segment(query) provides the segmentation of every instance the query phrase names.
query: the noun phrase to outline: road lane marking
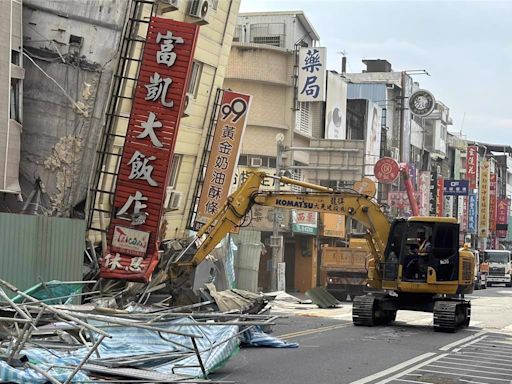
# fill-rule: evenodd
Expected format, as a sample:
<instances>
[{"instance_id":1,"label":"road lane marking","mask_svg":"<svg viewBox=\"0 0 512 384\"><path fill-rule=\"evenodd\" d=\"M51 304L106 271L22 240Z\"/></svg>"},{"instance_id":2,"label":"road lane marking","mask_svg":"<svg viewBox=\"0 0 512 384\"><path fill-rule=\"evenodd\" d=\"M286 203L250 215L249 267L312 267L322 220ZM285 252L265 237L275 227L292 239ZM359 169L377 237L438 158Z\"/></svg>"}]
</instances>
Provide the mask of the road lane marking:
<instances>
[{"instance_id":1,"label":"road lane marking","mask_svg":"<svg viewBox=\"0 0 512 384\"><path fill-rule=\"evenodd\" d=\"M489 356L489 354L487 353L483 353L467 351L468 352L461 352L460 354L461 356L470 355L485 356ZM502 356L499 356L500 359L497 359L495 360L511 361L512 359L506 359ZM496 357L498 356L493 356Z\"/></svg>"},{"instance_id":2,"label":"road lane marking","mask_svg":"<svg viewBox=\"0 0 512 384\"><path fill-rule=\"evenodd\" d=\"M423 372L435 373L445 375L450 375L454 376L461 375L460 373L456 373L442 372L432 370L422 369L417 370ZM490 377L474 375L473 374L472 378L476 378L485 379L496 381L504 381L510 383L510 378L508 379L503 379Z\"/></svg>"},{"instance_id":3,"label":"road lane marking","mask_svg":"<svg viewBox=\"0 0 512 384\"><path fill-rule=\"evenodd\" d=\"M495 342L485 341L481 343L482 346L490 348L493 348L505 350L512 350L512 345L510 344L499 342Z\"/></svg>"},{"instance_id":4,"label":"road lane marking","mask_svg":"<svg viewBox=\"0 0 512 384\"><path fill-rule=\"evenodd\" d=\"M489 336L485 335L484 336L477 338L462 345L457 348L453 349L452 352L458 352L464 348L466 348L470 346L487 338Z\"/></svg>"},{"instance_id":5,"label":"road lane marking","mask_svg":"<svg viewBox=\"0 0 512 384\"><path fill-rule=\"evenodd\" d=\"M510 367L510 363L498 363L493 361L493 359L485 359L480 357L470 356L464 356L460 355L460 357L458 356L450 356L446 357L446 359L451 360L466 361L474 363L482 363L490 365L494 365Z\"/></svg>"},{"instance_id":6,"label":"road lane marking","mask_svg":"<svg viewBox=\"0 0 512 384\"><path fill-rule=\"evenodd\" d=\"M427 365L444 357L449 354L441 354L422 362L410 368L395 375L377 383L375 384L385 384L407 375L417 370L422 367Z\"/></svg>"},{"instance_id":7,"label":"road lane marking","mask_svg":"<svg viewBox=\"0 0 512 384\"><path fill-rule=\"evenodd\" d=\"M485 351L489 353L490 354L494 354L510 356L510 349L502 349L504 348L485 346L479 345L478 348L479 351Z\"/></svg>"},{"instance_id":8,"label":"road lane marking","mask_svg":"<svg viewBox=\"0 0 512 384\"><path fill-rule=\"evenodd\" d=\"M341 328L352 326L352 323L349 323L345 324L340 324L336 325L317 328L310 329L281 335L276 336L281 339L287 339L295 337L303 336L318 333L324 332Z\"/></svg>"},{"instance_id":9,"label":"road lane marking","mask_svg":"<svg viewBox=\"0 0 512 384\"><path fill-rule=\"evenodd\" d=\"M488 371L483 370L479 370L464 368L460 368L445 366L433 364L432 363L429 367L445 369L452 370L461 370L467 372L479 372L483 374L498 375L500 375L510 377L510 374L505 372L503 373ZM441 365L444 362L440 362Z\"/></svg>"},{"instance_id":10,"label":"road lane marking","mask_svg":"<svg viewBox=\"0 0 512 384\"><path fill-rule=\"evenodd\" d=\"M443 364L461 365L463 366L478 367L480 366L484 368L491 368L494 370L501 370L508 371L512 372L512 369L495 367L489 367L490 363L486 362L482 362L486 365L483 365L475 364L479 361L472 361L472 364L468 364L464 363L449 361L448 357L445 358L446 361L442 361ZM508 364L501 364L499 365L510 367L510 365ZM494 363L491 365L498 365L498 363ZM468 363L471 361L467 361Z\"/></svg>"},{"instance_id":11,"label":"road lane marking","mask_svg":"<svg viewBox=\"0 0 512 384\"><path fill-rule=\"evenodd\" d=\"M459 340L444 346L445 347L440 348L441 351L447 351L454 347L458 346L461 344L463 344L479 337L487 333L486 331L482 331L475 334Z\"/></svg>"},{"instance_id":12,"label":"road lane marking","mask_svg":"<svg viewBox=\"0 0 512 384\"><path fill-rule=\"evenodd\" d=\"M459 378L458 380L462 382L474 384L489 384L487 383L481 382L468 380Z\"/></svg>"},{"instance_id":13,"label":"road lane marking","mask_svg":"<svg viewBox=\"0 0 512 384\"><path fill-rule=\"evenodd\" d=\"M426 359L435 355L437 353L429 352L406 361L389 368L385 370L358 380L350 383L351 384L364 384L384 377L411 365Z\"/></svg>"}]
</instances>

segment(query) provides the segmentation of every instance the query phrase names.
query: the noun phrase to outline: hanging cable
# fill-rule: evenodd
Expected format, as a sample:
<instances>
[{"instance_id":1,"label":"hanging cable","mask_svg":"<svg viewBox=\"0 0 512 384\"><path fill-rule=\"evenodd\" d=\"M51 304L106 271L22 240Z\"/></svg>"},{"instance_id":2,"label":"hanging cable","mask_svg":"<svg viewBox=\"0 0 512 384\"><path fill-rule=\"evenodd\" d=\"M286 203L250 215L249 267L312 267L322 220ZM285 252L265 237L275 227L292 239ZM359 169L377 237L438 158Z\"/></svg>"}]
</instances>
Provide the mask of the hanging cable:
<instances>
[{"instance_id":1,"label":"hanging cable","mask_svg":"<svg viewBox=\"0 0 512 384\"><path fill-rule=\"evenodd\" d=\"M85 116L88 116L87 111L83 110L77 103L66 91L58 82L43 70L26 52L23 52L23 55L27 58L47 77L53 82L54 82L57 86L74 106L76 108Z\"/></svg>"}]
</instances>

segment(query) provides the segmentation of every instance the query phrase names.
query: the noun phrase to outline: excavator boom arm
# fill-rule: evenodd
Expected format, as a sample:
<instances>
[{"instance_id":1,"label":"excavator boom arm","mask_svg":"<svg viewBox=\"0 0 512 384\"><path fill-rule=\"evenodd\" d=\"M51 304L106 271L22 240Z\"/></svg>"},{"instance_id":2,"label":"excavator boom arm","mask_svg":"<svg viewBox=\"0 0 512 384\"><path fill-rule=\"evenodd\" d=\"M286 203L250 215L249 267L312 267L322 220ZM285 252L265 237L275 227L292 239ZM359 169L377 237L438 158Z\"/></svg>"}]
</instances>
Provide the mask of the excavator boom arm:
<instances>
[{"instance_id":1,"label":"excavator boom arm","mask_svg":"<svg viewBox=\"0 0 512 384\"><path fill-rule=\"evenodd\" d=\"M257 172L249 175L248 179L230 196L224 206L198 231L197 238L206 236L191 261L180 264L194 266L201 262L229 232L239 225L255 204L280 208L332 213L347 215L364 225L369 231L373 240L372 246L374 257L377 261L381 260L385 249L390 229L390 224L378 205L372 199L354 192L338 191L317 185L282 177L276 179L281 183L296 185L314 190L315 192L292 193L288 192L260 192L259 189L262 181L269 176L262 172Z\"/></svg>"},{"instance_id":2,"label":"excavator boom arm","mask_svg":"<svg viewBox=\"0 0 512 384\"><path fill-rule=\"evenodd\" d=\"M259 205L319 212L340 214L348 216L364 225L371 234L376 251L375 258L380 260L384 252L388 238L390 229L390 223L380 208L374 201L367 197L354 192L338 191L332 191L330 192L279 193L277 192L266 192L258 193L254 199L255 203Z\"/></svg>"}]
</instances>

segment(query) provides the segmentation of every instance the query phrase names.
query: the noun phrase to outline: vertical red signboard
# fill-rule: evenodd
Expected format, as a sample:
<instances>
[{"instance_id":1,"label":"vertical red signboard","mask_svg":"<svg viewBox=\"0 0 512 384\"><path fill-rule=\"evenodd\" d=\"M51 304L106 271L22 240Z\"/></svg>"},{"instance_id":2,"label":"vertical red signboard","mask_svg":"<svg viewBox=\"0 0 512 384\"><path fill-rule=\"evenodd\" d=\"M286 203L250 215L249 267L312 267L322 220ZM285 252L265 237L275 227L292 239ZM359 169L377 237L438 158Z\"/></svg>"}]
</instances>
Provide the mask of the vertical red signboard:
<instances>
[{"instance_id":1,"label":"vertical red signboard","mask_svg":"<svg viewBox=\"0 0 512 384\"><path fill-rule=\"evenodd\" d=\"M497 203L497 177L495 173L491 173L490 178L490 192L489 221L489 230L494 233L496 230Z\"/></svg>"},{"instance_id":2,"label":"vertical red signboard","mask_svg":"<svg viewBox=\"0 0 512 384\"><path fill-rule=\"evenodd\" d=\"M496 236L502 238L507 238L509 214L510 199L504 198L498 198L497 201L497 227Z\"/></svg>"},{"instance_id":3,"label":"vertical red signboard","mask_svg":"<svg viewBox=\"0 0 512 384\"><path fill-rule=\"evenodd\" d=\"M478 146L467 146L466 169L466 179L469 180L469 187L471 191L477 188L478 163Z\"/></svg>"},{"instance_id":4,"label":"vertical red signboard","mask_svg":"<svg viewBox=\"0 0 512 384\"><path fill-rule=\"evenodd\" d=\"M114 198L113 216L108 231L108 248L104 254L101 265L101 277L147 282L158 262L158 246L160 225L166 188L169 181L169 164L172 158L192 63L199 27L195 24L185 23L163 18L151 17L149 26L122 155Z\"/></svg>"}]
</instances>

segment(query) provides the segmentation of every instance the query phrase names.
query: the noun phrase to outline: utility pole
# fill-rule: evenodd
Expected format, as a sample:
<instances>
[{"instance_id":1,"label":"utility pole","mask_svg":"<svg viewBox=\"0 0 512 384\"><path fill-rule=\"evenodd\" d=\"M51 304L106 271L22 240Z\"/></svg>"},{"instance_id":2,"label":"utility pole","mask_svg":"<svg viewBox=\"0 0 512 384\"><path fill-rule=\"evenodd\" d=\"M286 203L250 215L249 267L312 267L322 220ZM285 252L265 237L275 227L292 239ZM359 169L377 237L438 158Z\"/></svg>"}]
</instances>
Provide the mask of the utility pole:
<instances>
[{"instance_id":1,"label":"utility pole","mask_svg":"<svg viewBox=\"0 0 512 384\"><path fill-rule=\"evenodd\" d=\"M271 274L271 289L274 291L285 290L285 279L283 257L283 238L279 233L279 229L282 219L281 210L275 206L273 209L273 232L271 240L272 253ZM276 150L276 176L278 177L275 181L275 190L276 194L280 192L280 183L281 165L283 149L284 134L276 134L276 140L277 145Z\"/></svg>"}]
</instances>

